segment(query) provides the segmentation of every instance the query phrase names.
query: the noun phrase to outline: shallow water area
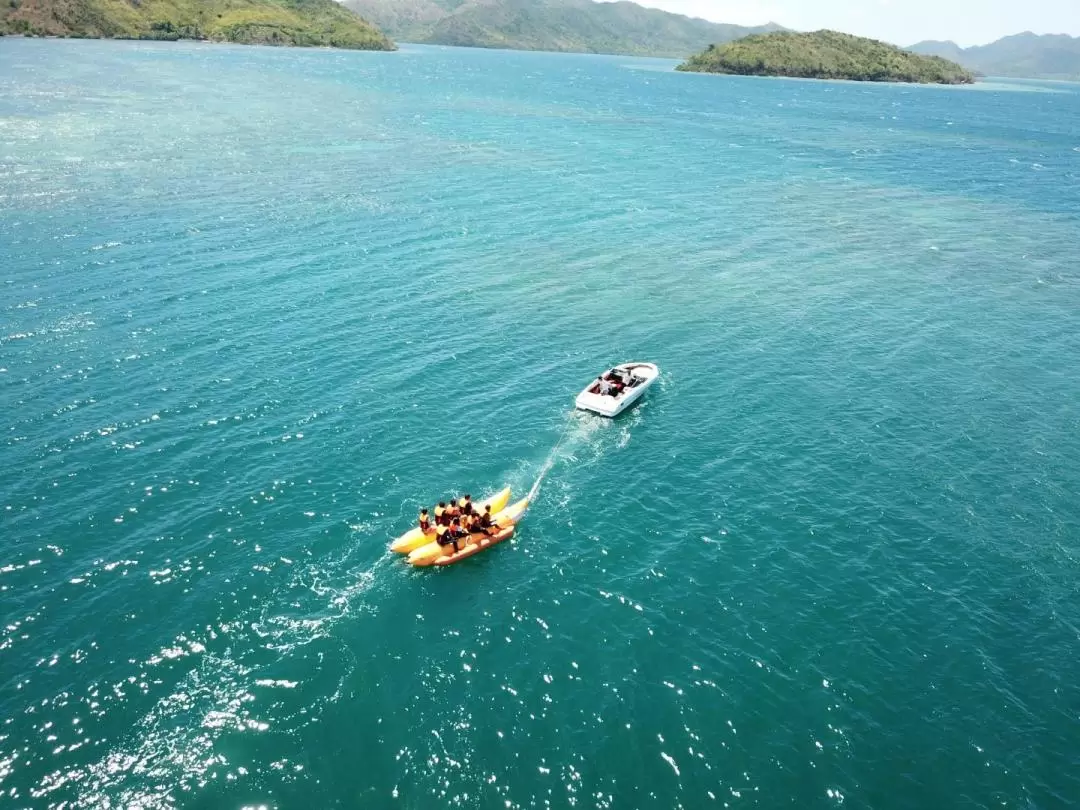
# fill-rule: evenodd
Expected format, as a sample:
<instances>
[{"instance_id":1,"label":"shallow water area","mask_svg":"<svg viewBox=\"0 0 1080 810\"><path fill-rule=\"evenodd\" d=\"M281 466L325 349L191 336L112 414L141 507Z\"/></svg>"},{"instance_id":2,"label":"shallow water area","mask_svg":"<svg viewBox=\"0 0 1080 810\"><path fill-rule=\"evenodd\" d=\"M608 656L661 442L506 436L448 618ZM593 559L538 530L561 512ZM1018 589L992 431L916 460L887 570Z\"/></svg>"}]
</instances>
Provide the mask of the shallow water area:
<instances>
[{"instance_id":1,"label":"shallow water area","mask_svg":"<svg viewBox=\"0 0 1080 810\"><path fill-rule=\"evenodd\" d=\"M665 60L414 47L388 54L203 45L0 39L0 521L0 796L14 808L189 807L907 807L1065 806L1080 794L1077 724L1080 401L1080 85L998 81L969 89L678 75ZM508 484L522 496L545 475L514 540L445 570L413 570L385 551L425 503L465 489L478 498ZM574 395L604 366L632 359L657 362L663 375L638 406L616 421L569 411Z\"/></svg>"}]
</instances>

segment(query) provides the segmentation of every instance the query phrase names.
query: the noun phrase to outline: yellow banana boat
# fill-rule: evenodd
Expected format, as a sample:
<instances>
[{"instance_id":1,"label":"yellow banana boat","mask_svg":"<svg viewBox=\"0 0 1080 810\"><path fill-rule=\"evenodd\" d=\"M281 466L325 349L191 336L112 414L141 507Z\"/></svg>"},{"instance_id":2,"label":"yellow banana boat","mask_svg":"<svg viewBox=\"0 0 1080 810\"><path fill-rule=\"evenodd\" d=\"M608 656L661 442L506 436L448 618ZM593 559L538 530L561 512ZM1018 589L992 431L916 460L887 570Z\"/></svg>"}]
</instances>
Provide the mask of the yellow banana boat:
<instances>
[{"instance_id":1,"label":"yellow banana boat","mask_svg":"<svg viewBox=\"0 0 1080 810\"><path fill-rule=\"evenodd\" d=\"M501 530L494 535L488 536L481 533L473 533L466 539L459 542L459 550L455 552L452 545L441 546L434 540L412 551L406 561L415 566L428 566L432 565L443 566L453 564L502 542L513 536L516 524L524 514L529 504L529 499L525 498L502 510L494 516L493 521Z\"/></svg>"},{"instance_id":2,"label":"yellow banana boat","mask_svg":"<svg viewBox=\"0 0 1080 810\"><path fill-rule=\"evenodd\" d=\"M409 553L431 542L435 538L434 521L432 521L432 528L429 532L423 533L418 525L399 537L391 543L390 549L395 552L402 553ZM493 514L498 513L506 507L511 495L511 488L507 487L484 500L474 503L474 507L483 513L485 506L490 504Z\"/></svg>"}]
</instances>

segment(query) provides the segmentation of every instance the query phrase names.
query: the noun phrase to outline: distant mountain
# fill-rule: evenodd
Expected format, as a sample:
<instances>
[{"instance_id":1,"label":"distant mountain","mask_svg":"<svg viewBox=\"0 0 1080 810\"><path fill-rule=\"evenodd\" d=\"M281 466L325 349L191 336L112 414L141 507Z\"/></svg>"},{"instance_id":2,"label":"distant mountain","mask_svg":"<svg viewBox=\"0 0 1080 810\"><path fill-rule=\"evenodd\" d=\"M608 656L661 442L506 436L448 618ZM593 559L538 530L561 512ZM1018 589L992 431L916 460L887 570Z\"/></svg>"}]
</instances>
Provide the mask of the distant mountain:
<instances>
[{"instance_id":1,"label":"distant mountain","mask_svg":"<svg viewBox=\"0 0 1080 810\"><path fill-rule=\"evenodd\" d=\"M912 46L907 50L924 55L938 56L961 64L964 54L964 49L954 42L950 40L945 41L927 40Z\"/></svg>"},{"instance_id":2,"label":"distant mountain","mask_svg":"<svg viewBox=\"0 0 1080 810\"><path fill-rule=\"evenodd\" d=\"M44 36L171 40L182 39L202 39L254 44L318 46L392 51L394 44L369 23L333 0L0 0L0 33Z\"/></svg>"},{"instance_id":3,"label":"distant mountain","mask_svg":"<svg viewBox=\"0 0 1080 810\"><path fill-rule=\"evenodd\" d=\"M1064 35L1038 35L1028 32L1004 38L984 46L961 48L953 42L925 41L912 46L910 50L923 54L942 56L983 74L1001 76L1058 79L1080 79L1080 39Z\"/></svg>"},{"instance_id":4,"label":"distant mountain","mask_svg":"<svg viewBox=\"0 0 1080 810\"><path fill-rule=\"evenodd\" d=\"M719 24L643 7L631 2L593 2L589 0L344 0L346 6L372 21L396 39L410 42L479 47L684 57L713 43L727 42L751 34L784 29L774 24L752 27Z\"/></svg>"},{"instance_id":5,"label":"distant mountain","mask_svg":"<svg viewBox=\"0 0 1080 810\"><path fill-rule=\"evenodd\" d=\"M777 32L752 36L718 46L712 45L677 68L682 71L743 75L852 80L858 81L965 84L974 82L974 76L959 65L937 56L919 55L879 41L828 30L807 33Z\"/></svg>"}]
</instances>

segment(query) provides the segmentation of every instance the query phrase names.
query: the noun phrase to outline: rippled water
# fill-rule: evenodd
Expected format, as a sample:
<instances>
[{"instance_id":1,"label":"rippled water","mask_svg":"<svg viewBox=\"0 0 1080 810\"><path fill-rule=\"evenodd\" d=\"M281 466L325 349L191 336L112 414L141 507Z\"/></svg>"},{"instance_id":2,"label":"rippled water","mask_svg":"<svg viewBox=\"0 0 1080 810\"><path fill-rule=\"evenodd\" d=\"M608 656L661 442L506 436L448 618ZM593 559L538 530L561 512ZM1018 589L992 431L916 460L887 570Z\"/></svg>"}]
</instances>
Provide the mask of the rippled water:
<instances>
[{"instance_id":1,"label":"rippled water","mask_svg":"<svg viewBox=\"0 0 1080 810\"><path fill-rule=\"evenodd\" d=\"M1064 807L1080 798L1079 652L1080 85L1013 82L965 90L676 75L660 60L418 48L384 55L204 45L0 40L0 528L0 793L9 807L308 807ZM515 541L445 571L410 571L384 551L421 503L454 490L527 489L548 460L553 466ZM638 408L616 422L567 413L574 394L604 364L633 358L658 362L664 377Z\"/></svg>"}]
</instances>

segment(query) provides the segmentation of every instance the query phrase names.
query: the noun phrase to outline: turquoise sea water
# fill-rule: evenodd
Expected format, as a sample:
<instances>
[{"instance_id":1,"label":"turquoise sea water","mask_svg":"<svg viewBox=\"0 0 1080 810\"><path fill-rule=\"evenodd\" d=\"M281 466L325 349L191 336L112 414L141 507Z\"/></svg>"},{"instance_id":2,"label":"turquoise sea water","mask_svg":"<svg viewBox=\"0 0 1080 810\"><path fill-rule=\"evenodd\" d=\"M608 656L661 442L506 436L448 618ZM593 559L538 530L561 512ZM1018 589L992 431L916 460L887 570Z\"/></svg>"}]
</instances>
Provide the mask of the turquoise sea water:
<instances>
[{"instance_id":1,"label":"turquoise sea water","mask_svg":"<svg viewBox=\"0 0 1080 810\"><path fill-rule=\"evenodd\" d=\"M1080 85L1023 82L931 88L679 75L657 60L407 47L394 55L171 44L0 40L0 789L7 808L674 808L678 807L1059 808L1080 802ZM412 571L385 552L422 504L451 491L527 490L548 461L552 467L514 542L442 571ZM616 422L568 412L574 395L606 363L654 360L664 375L639 407Z\"/></svg>"}]
</instances>

